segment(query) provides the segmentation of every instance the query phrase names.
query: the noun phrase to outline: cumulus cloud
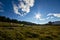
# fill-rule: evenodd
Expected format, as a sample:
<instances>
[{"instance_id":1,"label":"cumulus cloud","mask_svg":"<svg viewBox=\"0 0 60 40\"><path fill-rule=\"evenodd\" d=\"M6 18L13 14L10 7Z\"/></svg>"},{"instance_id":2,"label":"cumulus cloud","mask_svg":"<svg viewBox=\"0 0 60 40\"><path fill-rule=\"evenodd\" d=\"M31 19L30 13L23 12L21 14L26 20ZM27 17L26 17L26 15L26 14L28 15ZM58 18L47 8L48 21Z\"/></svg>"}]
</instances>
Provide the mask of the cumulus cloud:
<instances>
[{"instance_id":1,"label":"cumulus cloud","mask_svg":"<svg viewBox=\"0 0 60 40\"><path fill-rule=\"evenodd\" d=\"M18 7L14 4L13 3L14 7L13 5L14 11L16 14L20 14L18 11Z\"/></svg>"},{"instance_id":2,"label":"cumulus cloud","mask_svg":"<svg viewBox=\"0 0 60 40\"><path fill-rule=\"evenodd\" d=\"M52 16L59 17L60 19L60 13L50 13L46 16Z\"/></svg>"},{"instance_id":3,"label":"cumulus cloud","mask_svg":"<svg viewBox=\"0 0 60 40\"><path fill-rule=\"evenodd\" d=\"M30 8L34 6L34 0L17 0L20 2L16 5L17 4L13 3L14 12L17 14L21 15L21 16L25 15L30 12ZM22 13L18 11L20 10L18 9L21 9ZM18 5L18 6L17 7L17 5Z\"/></svg>"},{"instance_id":4,"label":"cumulus cloud","mask_svg":"<svg viewBox=\"0 0 60 40\"><path fill-rule=\"evenodd\" d=\"M60 14L52 14L55 15L53 16L60 17Z\"/></svg>"}]
</instances>

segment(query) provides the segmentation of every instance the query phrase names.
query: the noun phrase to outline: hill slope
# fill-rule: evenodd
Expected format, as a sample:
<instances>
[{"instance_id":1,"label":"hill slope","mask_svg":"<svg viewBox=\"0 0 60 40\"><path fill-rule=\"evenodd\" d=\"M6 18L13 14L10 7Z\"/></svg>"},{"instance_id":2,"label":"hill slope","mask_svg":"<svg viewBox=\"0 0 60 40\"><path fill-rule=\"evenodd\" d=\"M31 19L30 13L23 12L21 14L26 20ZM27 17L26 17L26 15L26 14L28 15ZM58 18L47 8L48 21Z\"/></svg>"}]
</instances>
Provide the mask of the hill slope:
<instances>
[{"instance_id":1,"label":"hill slope","mask_svg":"<svg viewBox=\"0 0 60 40\"><path fill-rule=\"evenodd\" d=\"M54 22L52 23L54 24L60 24L60 21L56 21Z\"/></svg>"}]
</instances>

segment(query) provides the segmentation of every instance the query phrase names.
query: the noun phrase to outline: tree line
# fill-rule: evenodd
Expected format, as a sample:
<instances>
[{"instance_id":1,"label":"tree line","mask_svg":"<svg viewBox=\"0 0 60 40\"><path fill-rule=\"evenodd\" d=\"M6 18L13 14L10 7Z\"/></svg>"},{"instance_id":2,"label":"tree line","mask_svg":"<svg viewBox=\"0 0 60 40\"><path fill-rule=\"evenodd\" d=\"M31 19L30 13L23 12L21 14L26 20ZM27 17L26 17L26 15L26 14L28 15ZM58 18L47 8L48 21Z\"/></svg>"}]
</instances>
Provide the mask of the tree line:
<instances>
[{"instance_id":1,"label":"tree line","mask_svg":"<svg viewBox=\"0 0 60 40\"><path fill-rule=\"evenodd\" d=\"M11 19L7 17L3 16L0 16L0 22L4 22L15 23L23 24L32 25L39 25L41 24L36 24L31 22L21 21L19 21L15 19ZM54 25L53 22L50 21L46 24L44 25ZM60 25L59 23L58 25ZM60 21L59 20L59 22L60 22ZM55 23L55 25L56 25L56 24Z\"/></svg>"},{"instance_id":2,"label":"tree line","mask_svg":"<svg viewBox=\"0 0 60 40\"><path fill-rule=\"evenodd\" d=\"M18 23L30 25L35 25L37 24L29 22L23 21L19 21L15 19L11 19L7 17L3 16L0 16L0 22L7 22L12 23L10 22L14 23Z\"/></svg>"}]
</instances>

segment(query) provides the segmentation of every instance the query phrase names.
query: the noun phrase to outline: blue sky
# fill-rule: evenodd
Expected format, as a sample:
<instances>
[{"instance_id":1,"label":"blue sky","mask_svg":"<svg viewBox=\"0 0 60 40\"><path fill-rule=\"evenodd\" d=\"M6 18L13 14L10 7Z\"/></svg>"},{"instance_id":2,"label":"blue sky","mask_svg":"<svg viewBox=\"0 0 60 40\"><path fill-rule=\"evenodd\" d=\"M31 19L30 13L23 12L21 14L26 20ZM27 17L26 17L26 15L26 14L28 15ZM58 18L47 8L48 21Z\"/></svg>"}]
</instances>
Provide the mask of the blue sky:
<instances>
[{"instance_id":1,"label":"blue sky","mask_svg":"<svg viewBox=\"0 0 60 40\"><path fill-rule=\"evenodd\" d=\"M46 22L53 21L60 21L60 0L0 0L0 16L4 16L8 17L12 19L16 19L20 21L26 21L35 23L39 24L37 23L41 24L48 23Z\"/></svg>"}]
</instances>

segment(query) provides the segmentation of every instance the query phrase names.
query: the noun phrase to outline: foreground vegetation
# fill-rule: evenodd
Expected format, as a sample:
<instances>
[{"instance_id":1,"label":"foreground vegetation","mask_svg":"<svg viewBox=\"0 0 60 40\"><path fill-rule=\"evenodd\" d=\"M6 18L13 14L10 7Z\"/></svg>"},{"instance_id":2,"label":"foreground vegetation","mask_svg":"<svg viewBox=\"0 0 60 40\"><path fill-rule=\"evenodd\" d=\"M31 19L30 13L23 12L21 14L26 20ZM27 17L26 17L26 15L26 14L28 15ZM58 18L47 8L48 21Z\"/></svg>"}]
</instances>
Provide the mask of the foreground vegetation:
<instances>
[{"instance_id":1,"label":"foreground vegetation","mask_svg":"<svg viewBox=\"0 0 60 40\"><path fill-rule=\"evenodd\" d=\"M52 23L50 21L49 23L44 25L39 25L41 24L38 25L34 23L22 21L20 21L13 19L7 18L3 16L0 16L0 40L60 40L60 26L58 25L52 25Z\"/></svg>"},{"instance_id":2,"label":"foreground vegetation","mask_svg":"<svg viewBox=\"0 0 60 40\"><path fill-rule=\"evenodd\" d=\"M12 23L12 24L11 23L7 23L7 22L5 23L5 22L0 22L0 40L60 40L60 26L50 26L50 25L44 25L45 26L41 25L41 26L35 26L35 25L23 25L23 24L16 24L16 23ZM15 26L19 26L19 27L11 27L10 24L11 24L11 25L14 24ZM1 27L3 25L7 27ZM9 28L8 26L10 26ZM1 24L2 23L2 24ZM3 23L4 23L4 24ZM7 25L7 26L6 26Z\"/></svg>"}]
</instances>

